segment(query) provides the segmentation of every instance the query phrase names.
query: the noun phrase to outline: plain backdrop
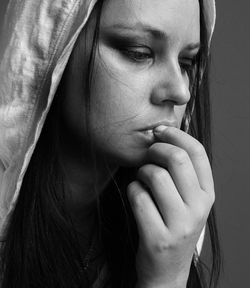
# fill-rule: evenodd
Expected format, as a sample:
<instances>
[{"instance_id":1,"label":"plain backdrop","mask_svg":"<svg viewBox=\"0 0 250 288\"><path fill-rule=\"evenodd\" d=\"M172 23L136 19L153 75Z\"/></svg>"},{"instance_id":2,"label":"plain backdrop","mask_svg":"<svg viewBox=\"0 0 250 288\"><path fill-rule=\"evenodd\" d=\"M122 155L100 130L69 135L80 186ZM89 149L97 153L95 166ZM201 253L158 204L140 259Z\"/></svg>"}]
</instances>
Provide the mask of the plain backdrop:
<instances>
[{"instance_id":1,"label":"plain backdrop","mask_svg":"<svg viewBox=\"0 0 250 288\"><path fill-rule=\"evenodd\" d=\"M250 288L250 282L250 162L250 0L217 0L217 20L212 49L212 74L211 74L213 113L214 157L214 173L216 188L217 199L216 204L219 228L224 257L224 274L221 279L220 288Z\"/></svg>"},{"instance_id":2,"label":"plain backdrop","mask_svg":"<svg viewBox=\"0 0 250 288\"><path fill-rule=\"evenodd\" d=\"M211 73L213 118L214 174L217 197L216 205L220 235L224 257L224 272L220 282L220 288L250 288L250 184L250 94L249 90L250 86L250 0L217 0L217 21L212 48L212 69ZM0 0L0 24L2 17L6 0Z\"/></svg>"}]
</instances>

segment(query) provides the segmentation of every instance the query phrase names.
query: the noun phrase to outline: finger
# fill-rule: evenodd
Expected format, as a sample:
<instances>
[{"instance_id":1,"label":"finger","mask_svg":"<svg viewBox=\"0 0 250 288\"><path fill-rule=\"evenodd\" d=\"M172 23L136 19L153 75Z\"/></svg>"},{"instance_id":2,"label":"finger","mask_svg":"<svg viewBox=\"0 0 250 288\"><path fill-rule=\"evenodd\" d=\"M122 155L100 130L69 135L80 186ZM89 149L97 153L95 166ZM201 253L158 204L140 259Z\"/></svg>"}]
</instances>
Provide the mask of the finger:
<instances>
[{"instance_id":1,"label":"finger","mask_svg":"<svg viewBox=\"0 0 250 288\"><path fill-rule=\"evenodd\" d=\"M158 126L154 131L155 135L160 141L169 143L170 144L175 145L185 150L188 154L193 164L195 170L197 174L201 188L208 193L213 193L214 189L214 185L212 173L210 164L205 150L202 144L197 140L188 134L181 130L174 127Z\"/></svg>"},{"instance_id":2,"label":"finger","mask_svg":"<svg viewBox=\"0 0 250 288\"><path fill-rule=\"evenodd\" d=\"M168 170L179 193L184 203L185 203L189 206L194 205L201 196L201 190L197 176L191 161L187 153L182 149L178 147L171 144L165 143L154 143L148 150L148 156L150 161L155 164L162 166Z\"/></svg>"},{"instance_id":3,"label":"finger","mask_svg":"<svg viewBox=\"0 0 250 288\"><path fill-rule=\"evenodd\" d=\"M130 183L127 189L128 197L136 222L141 241L143 241L146 245L150 245L150 243L154 243L157 235L166 235L167 231L168 231L152 199L149 194L139 181L134 181Z\"/></svg>"},{"instance_id":4,"label":"finger","mask_svg":"<svg viewBox=\"0 0 250 288\"><path fill-rule=\"evenodd\" d=\"M180 195L177 190L172 178L167 170L161 167L157 166L153 164L148 164L143 166L139 169L137 174L137 178L149 188L165 224L170 228L174 221L174 222L178 219L184 208L183 201Z\"/></svg>"}]
</instances>

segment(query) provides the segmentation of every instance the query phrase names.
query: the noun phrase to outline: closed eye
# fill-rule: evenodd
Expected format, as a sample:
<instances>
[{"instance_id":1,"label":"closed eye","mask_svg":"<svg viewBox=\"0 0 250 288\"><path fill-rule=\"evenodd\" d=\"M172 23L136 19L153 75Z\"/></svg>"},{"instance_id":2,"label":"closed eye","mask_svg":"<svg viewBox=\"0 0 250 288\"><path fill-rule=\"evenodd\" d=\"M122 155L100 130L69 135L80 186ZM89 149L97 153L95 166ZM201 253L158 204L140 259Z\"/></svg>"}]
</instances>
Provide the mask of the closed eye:
<instances>
[{"instance_id":1,"label":"closed eye","mask_svg":"<svg viewBox=\"0 0 250 288\"><path fill-rule=\"evenodd\" d=\"M188 73L192 72L195 68L197 63L197 58L196 56L192 58L183 58L178 62L180 62L180 66L182 70Z\"/></svg>"},{"instance_id":2,"label":"closed eye","mask_svg":"<svg viewBox=\"0 0 250 288\"><path fill-rule=\"evenodd\" d=\"M151 50L147 47L135 46L134 47L120 48L121 53L125 56L131 60L135 61L136 62L141 62L148 61L148 60L153 58L153 54Z\"/></svg>"},{"instance_id":3,"label":"closed eye","mask_svg":"<svg viewBox=\"0 0 250 288\"><path fill-rule=\"evenodd\" d=\"M181 68L182 73L188 77L189 81L190 89L192 89L193 85L194 85L198 67L199 57L199 53L197 53L197 54L191 57L184 57L179 60L180 70Z\"/></svg>"}]
</instances>

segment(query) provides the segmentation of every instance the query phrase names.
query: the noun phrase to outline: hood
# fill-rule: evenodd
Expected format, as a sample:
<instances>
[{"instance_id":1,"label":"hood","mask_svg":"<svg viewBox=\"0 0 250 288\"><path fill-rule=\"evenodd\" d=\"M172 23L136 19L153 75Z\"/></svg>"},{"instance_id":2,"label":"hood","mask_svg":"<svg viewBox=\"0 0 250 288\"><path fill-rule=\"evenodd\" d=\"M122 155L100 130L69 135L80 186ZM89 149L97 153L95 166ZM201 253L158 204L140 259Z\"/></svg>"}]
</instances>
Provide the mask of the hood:
<instances>
[{"instance_id":1,"label":"hood","mask_svg":"<svg viewBox=\"0 0 250 288\"><path fill-rule=\"evenodd\" d=\"M97 0L13 0L9 0L2 31L0 47L0 236L2 236L6 225L17 200L24 175L37 142L57 88L77 38L84 26ZM205 12L205 17L209 34L210 43L215 23L215 0L204 0Z\"/></svg>"}]
</instances>

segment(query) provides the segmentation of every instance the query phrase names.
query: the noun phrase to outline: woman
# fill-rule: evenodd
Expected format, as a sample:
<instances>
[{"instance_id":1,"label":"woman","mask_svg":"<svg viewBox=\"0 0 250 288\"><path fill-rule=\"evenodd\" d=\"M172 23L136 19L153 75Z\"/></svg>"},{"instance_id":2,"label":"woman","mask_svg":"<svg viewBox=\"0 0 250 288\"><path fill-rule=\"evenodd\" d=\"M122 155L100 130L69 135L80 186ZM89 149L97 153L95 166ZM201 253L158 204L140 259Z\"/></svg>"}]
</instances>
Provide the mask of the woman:
<instances>
[{"instance_id":1,"label":"woman","mask_svg":"<svg viewBox=\"0 0 250 288\"><path fill-rule=\"evenodd\" d=\"M1 261L2 287L135 287L139 288L160 287L206 287L206 282L215 287L219 269L219 257L218 242L212 206L214 201L213 179L209 162L210 154L208 72L209 47L214 25L215 14L213 1L182 0L132 1L117 0L93 1L36 1L25 0L25 4L11 1L6 14L14 19L6 28L7 40L2 45L3 55L1 65L1 152L1 217L2 245ZM207 220L209 228L213 258L211 273L208 280L199 256Z\"/></svg>"}]
</instances>

